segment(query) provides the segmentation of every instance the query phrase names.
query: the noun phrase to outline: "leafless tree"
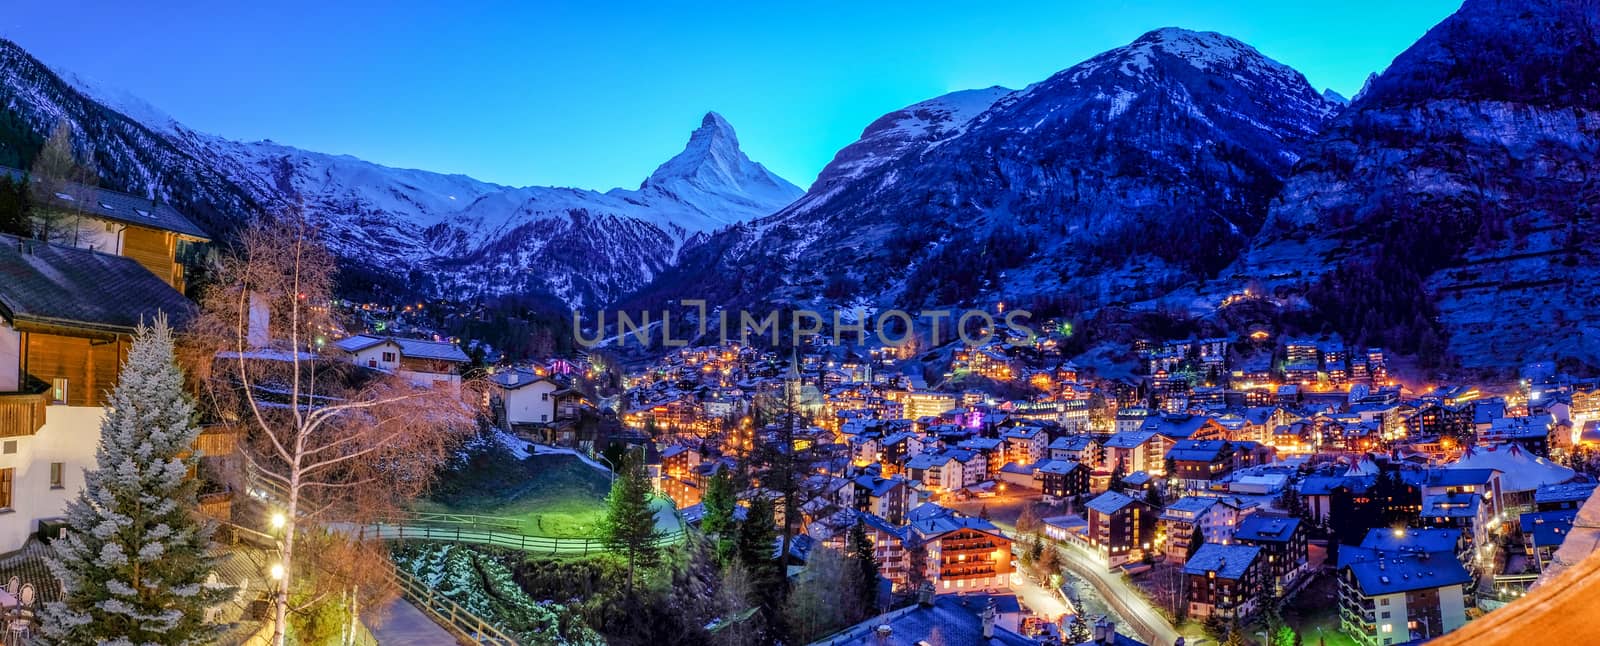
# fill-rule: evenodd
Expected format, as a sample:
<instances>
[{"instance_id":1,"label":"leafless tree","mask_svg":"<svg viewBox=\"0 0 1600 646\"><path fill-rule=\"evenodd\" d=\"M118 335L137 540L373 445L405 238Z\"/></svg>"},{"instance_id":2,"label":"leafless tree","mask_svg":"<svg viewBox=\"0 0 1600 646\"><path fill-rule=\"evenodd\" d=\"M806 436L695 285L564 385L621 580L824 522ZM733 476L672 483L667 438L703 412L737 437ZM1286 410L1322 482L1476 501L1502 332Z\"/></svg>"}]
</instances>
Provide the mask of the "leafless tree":
<instances>
[{"instance_id":1,"label":"leafless tree","mask_svg":"<svg viewBox=\"0 0 1600 646\"><path fill-rule=\"evenodd\" d=\"M77 245L83 232L83 211L94 197L93 187L99 182L92 161L92 154L80 155L74 150L72 124L63 118L57 124L41 149L32 168L33 190L39 198L33 211L36 236L46 241Z\"/></svg>"},{"instance_id":2,"label":"leafless tree","mask_svg":"<svg viewBox=\"0 0 1600 646\"><path fill-rule=\"evenodd\" d=\"M201 313L186 344L203 403L219 422L238 429L246 486L267 493L277 508L274 517L284 575L275 589L275 643L282 646L293 578L313 573L295 564L296 539L320 531L349 532L374 516L388 512L425 491L437 468L472 430L475 383L456 389L356 366L329 345L342 333L331 308L335 263L312 226L301 217L290 215L262 223L243 233L231 258L224 260L218 280L201 299Z\"/></svg>"}]
</instances>

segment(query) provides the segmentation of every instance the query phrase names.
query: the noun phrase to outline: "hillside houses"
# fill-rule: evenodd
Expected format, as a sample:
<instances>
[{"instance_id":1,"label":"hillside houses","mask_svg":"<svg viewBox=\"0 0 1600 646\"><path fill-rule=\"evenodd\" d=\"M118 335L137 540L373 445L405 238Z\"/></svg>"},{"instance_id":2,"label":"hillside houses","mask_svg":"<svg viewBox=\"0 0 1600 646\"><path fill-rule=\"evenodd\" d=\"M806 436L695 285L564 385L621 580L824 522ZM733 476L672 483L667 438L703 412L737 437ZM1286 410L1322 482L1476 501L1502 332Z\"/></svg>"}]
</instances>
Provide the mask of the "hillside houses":
<instances>
[{"instance_id":1,"label":"hillside houses","mask_svg":"<svg viewBox=\"0 0 1600 646\"><path fill-rule=\"evenodd\" d=\"M1201 340L1151 346L1130 378L1097 379L1091 369L1043 364L1027 349L1003 344L959 356L959 368L941 376L920 366L911 374L898 373L894 353L859 352L871 371L830 369L825 351L802 348L798 360L778 355L686 371L635 389L626 400L658 411L651 419L657 438L704 438L708 459L733 460L744 447L718 443L723 427L706 421L708 393L748 412L759 410L762 393L782 392L795 383L823 383L820 419L806 426L807 445L838 451L815 480L825 502L801 510L816 540L837 541L855 513L868 518L876 547L900 590L913 578L911 562L937 541L993 548L1001 540L975 517L981 508L1027 501L1038 504L1041 537L1088 552L1145 586L1154 572L1186 581L1190 616L1251 619L1263 595L1291 596L1313 581L1347 577L1346 588L1377 599L1388 593L1381 582L1367 586L1362 544L1372 530L1450 532L1462 539L1458 560L1472 582L1506 560L1505 541L1536 566L1566 529L1565 516L1537 506L1569 504L1587 496L1574 483L1587 479L1559 462L1583 437L1564 394L1549 395L1541 407L1484 395L1463 387L1431 388L1419 396L1389 382L1390 359L1379 349L1352 351L1336 340L1267 337ZM916 576L939 576L939 594L986 584L943 565L917 565ZM997 576L999 566L984 564L967 573L977 578ZM1339 556L1319 569L1313 559L1338 551ZM1375 550L1398 550L1405 559L1416 551L1387 544Z\"/></svg>"}]
</instances>

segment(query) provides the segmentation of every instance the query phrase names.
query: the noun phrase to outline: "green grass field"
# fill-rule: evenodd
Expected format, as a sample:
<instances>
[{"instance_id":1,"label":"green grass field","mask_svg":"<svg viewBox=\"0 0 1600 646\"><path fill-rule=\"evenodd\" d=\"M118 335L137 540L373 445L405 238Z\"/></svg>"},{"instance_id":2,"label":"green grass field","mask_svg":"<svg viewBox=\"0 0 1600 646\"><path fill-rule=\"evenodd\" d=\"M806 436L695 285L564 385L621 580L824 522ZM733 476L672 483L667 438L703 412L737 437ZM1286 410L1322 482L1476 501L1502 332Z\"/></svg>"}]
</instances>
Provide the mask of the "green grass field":
<instances>
[{"instance_id":1,"label":"green grass field","mask_svg":"<svg viewBox=\"0 0 1600 646\"><path fill-rule=\"evenodd\" d=\"M596 536L599 524L605 513L604 501L609 489L609 476L573 455L563 454L532 455L523 460L502 454L491 456L481 456L466 468L442 477L428 497L414 505L419 512L472 514L516 518L520 523L522 532L531 535L567 538Z\"/></svg>"}]
</instances>

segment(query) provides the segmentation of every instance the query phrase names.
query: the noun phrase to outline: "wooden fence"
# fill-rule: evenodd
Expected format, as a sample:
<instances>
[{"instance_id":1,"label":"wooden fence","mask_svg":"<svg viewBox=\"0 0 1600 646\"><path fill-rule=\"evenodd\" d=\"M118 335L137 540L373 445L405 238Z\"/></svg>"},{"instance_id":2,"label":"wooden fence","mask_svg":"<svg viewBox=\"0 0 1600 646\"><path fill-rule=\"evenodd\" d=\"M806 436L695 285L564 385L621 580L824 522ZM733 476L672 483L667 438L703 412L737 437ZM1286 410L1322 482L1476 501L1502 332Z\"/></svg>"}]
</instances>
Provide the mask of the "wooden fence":
<instances>
[{"instance_id":1,"label":"wooden fence","mask_svg":"<svg viewBox=\"0 0 1600 646\"><path fill-rule=\"evenodd\" d=\"M406 599L433 619L437 623L468 643L507 646L517 646L517 641L502 630L448 598L439 594L431 587L402 570L394 569L394 579Z\"/></svg>"},{"instance_id":2,"label":"wooden fence","mask_svg":"<svg viewBox=\"0 0 1600 646\"><path fill-rule=\"evenodd\" d=\"M592 538L561 538L526 535L518 532L476 528L462 525L450 526L419 524L395 524L378 522L363 526L360 530L361 536L386 540L430 540L485 545L515 549L536 554L579 556L610 551L604 540ZM661 535L657 540L657 546L676 545L687 535L684 529Z\"/></svg>"}]
</instances>

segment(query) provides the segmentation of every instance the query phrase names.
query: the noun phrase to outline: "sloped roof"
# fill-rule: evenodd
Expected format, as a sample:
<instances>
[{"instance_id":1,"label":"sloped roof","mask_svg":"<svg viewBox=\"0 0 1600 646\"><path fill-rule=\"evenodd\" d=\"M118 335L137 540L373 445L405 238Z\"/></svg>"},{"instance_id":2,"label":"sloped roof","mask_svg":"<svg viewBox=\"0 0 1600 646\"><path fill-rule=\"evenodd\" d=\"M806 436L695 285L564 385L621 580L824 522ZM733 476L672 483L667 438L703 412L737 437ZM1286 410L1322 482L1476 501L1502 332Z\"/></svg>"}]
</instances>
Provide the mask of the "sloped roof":
<instances>
[{"instance_id":1,"label":"sloped roof","mask_svg":"<svg viewBox=\"0 0 1600 646\"><path fill-rule=\"evenodd\" d=\"M1087 502L1085 506L1092 510L1107 514L1113 514L1136 501L1127 495L1113 491L1108 491Z\"/></svg>"},{"instance_id":2,"label":"sloped roof","mask_svg":"<svg viewBox=\"0 0 1600 646\"><path fill-rule=\"evenodd\" d=\"M1539 547L1557 547L1563 543L1566 537L1570 533L1578 512L1577 508L1553 511L1523 513L1519 519L1521 528L1524 534L1531 534L1535 545Z\"/></svg>"},{"instance_id":3,"label":"sloped roof","mask_svg":"<svg viewBox=\"0 0 1600 646\"><path fill-rule=\"evenodd\" d=\"M1597 483L1572 483L1570 484L1548 485L1539 487L1535 492L1535 503L1544 504L1562 502L1575 502L1587 500L1597 488Z\"/></svg>"},{"instance_id":4,"label":"sloped roof","mask_svg":"<svg viewBox=\"0 0 1600 646\"><path fill-rule=\"evenodd\" d=\"M818 642L838 646L915 646L937 640L949 644L992 644L998 646L1033 646L1037 642L1000 626L995 627L992 638L984 638L980 614L988 603L987 598L968 595L943 594L937 596L931 606L914 605L889 614L872 618ZM1010 605L1015 607L1016 598L1009 595L996 600L1010 599ZM889 630L881 635L878 631L879 626L887 626ZM1129 642L1122 641L1119 633L1118 646ZM1005 606L1001 605L997 610L1005 612Z\"/></svg>"},{"instance_id":5,"label":"sloped roof","mask_svg":"<svg viewBox=\"0 0 1600 646\"><path fill-rule=\"evenodd\" d=\"M1043 473L1056 474L1068 474L1082 467L1080 463L1069 460L1052 460L1044 463L1039 467L1039 471Z\"/></svg>"},{"instance_id":6,"label":"sloped roof","mask_svg":"<svg viewBox=\"0 0 1600 646\"><path fill-rule=\"evenodd\" d=\"M1516 444L1485 447L1469 447L1458 461L1446 468L1456 468L1493 469L1501 472L1501 490L1509 492L1536 490L1539 486L1564 483L1574 479L1576 472L1569 468L1553 463L1546 459L1529 453Z\"/></svg>"},{"instance_id":7,"label":"sloped roof","mask_svg":"<svg viewBox=\"0 0 1600 646\"><path fill-rule=\"evenodd\" d=\"M1192 521L1193 520L1219 502L1218 498L1197 496L1185 496L1173 502L1163 509L1160 518L1164 520Z\"/></svg>"},{"instance_id":8,"label":"sloped roof","mask_svg":"<svg viewBox=\"0 0 1600 646\"><path fill-rule=\"evenodd\" d=\"M1001 530L991 522L980 518L950 515L912 521L908 524L923 540L930 540L952 532L965 529L977 531L1002 538L1007 538Z\"/></svg>"},{"instance_id":9,"label":"sloped roof","mask_svg":"<svg viewBox=\"0 0 1600 646\"><path fill-rule=\"evenodd\" d=\"M1401 592L1465 584L1471 582L1471 576L1459 561L1450 556L1430 556L1423 554L1403 554L1347 564L1358 583L1361 592L1367 596L1376 596Z\"/></svg>"},{"instance_id":10,"label":"sloped roof","mask_svg":"<svg viewBox=\"0 0 1600 646\"><path fill-rule=\"evenodd\" d=\"M0 234L0 317L10 321L119 333L131 333L141 321L150 321L158 311L166 313L172 326L181 328L194 316L195 306L184 296L132 259L61 245Z\"/></svg>"},{"instance_id":11,"label":"sloped roof","mask_svg":"<svg viewBox=\"0 0 1600 646\"><path fill-rule=\"evenodd\" d=\"M1386 553L1403 552L1454 553L1463 534L1463 530L1454 528L1411 528L1398 531L1387 528L1371 528L1361 543L1360 547Z\"/></svg>"},{"instance_id":12,"label":"sloped roof","mask_svg":"<svg viewBox=\"0 0 1600 646\"><path fill-rule=\"evenodd\" d=\"M1230 448L1230 443L1226 440L1218 439L1214 440L1178 440L1168 451L1166 457L1173 460L1178 461L1211 462L1217 460L1224 450Z\"/></svg>"},{"instance_id":13,"label":"sloped roof","mask_svg":"<svg viewBox=\"0 0 1600 646\"><path fill-rule=\"evenodd\" d=\"M1245 545L1225 545L1214 543L1204 543L1184 564L1184 573L1203 575L1215 571L1218 578L1236 580L1243 577L1260 553L1262 547Z\"/></svg>"},{"instance_id":14,"label":"sloped roof","mask_svg":"<svg viewBox=\"0 0 1600 646\"><path fill-rule=\"evenodd\" d=\"M1260 514L1253 514L1240 522L1235 532L1235 539L1243 541L1248 540L1252 541L1280 543L1289 541L1294 535L1300 523L1300 519L1296 518L1277 517L1267 516Z\"/></svg>"},{"instance_id":15,"label":"sloped roof","mask_svg":"<svg viewBox=\"0 0 1600 646\"><path fill-rule=\"evenodd\" d=\"M81 212L92 217L178 233L190 237L206 240L210 239L209 235L188 218L167 204L155 202L148 198L140 197L103 188L71 183L72 188L68 193L44 195L40 190L33 191L35 199L42 199L53 207ZM0 167L0 174L15 178L25 177L22 170Z\"/></svg>"},{"instance_id":16,"label":"sloped roof","mask_svg":"<svg viewBox=\"0 0 1600 646\"><path fill-rule=\"evenodd\" d=\"M334 342L335 346L348 352L356 352L386 342L392 342L398 347L402 356L410 358L439 360L466 363L470 358L454 344L450 343L386 336L356 335Z\"/></svg>"},{"instance_id":17,"label":"sloped roof","mask_svg":"<svg viewBox=\"0 0 1600 646\"><path fill-rule=\"evenodd\" d=\"M1130 431L1115 434L1108 439L1104 445L1107 448L1136 448L1158 435L1153 431Z\"/></svg>"},{"instance_id":18,"label":"sloped roof","mask_svg":"<svg viewBox=\"0 0 1600 646\"><path fill-rule=\"evenodd\" d=\"M1068 450L1083 450L1089 447L1094 440L1091 436L1085 435L1072 435L1070 436L1063 436L1056 439L1047 446L1051 449Z\"/></svg>"},{"instance_id":19,"label":"sloped roof","mask_svg":"<svg viewBox=\"0 0 1600 646\"><path fill-rule=\"evenodd\" d=\"M554 383L532 371L520 368L512 368L507 370L499 370L488 376L490 381L503 388L512 390L517 389L539 382ZM511 381L514 374L516 378L515 382Z\"/></svg>"}]
</instances>

